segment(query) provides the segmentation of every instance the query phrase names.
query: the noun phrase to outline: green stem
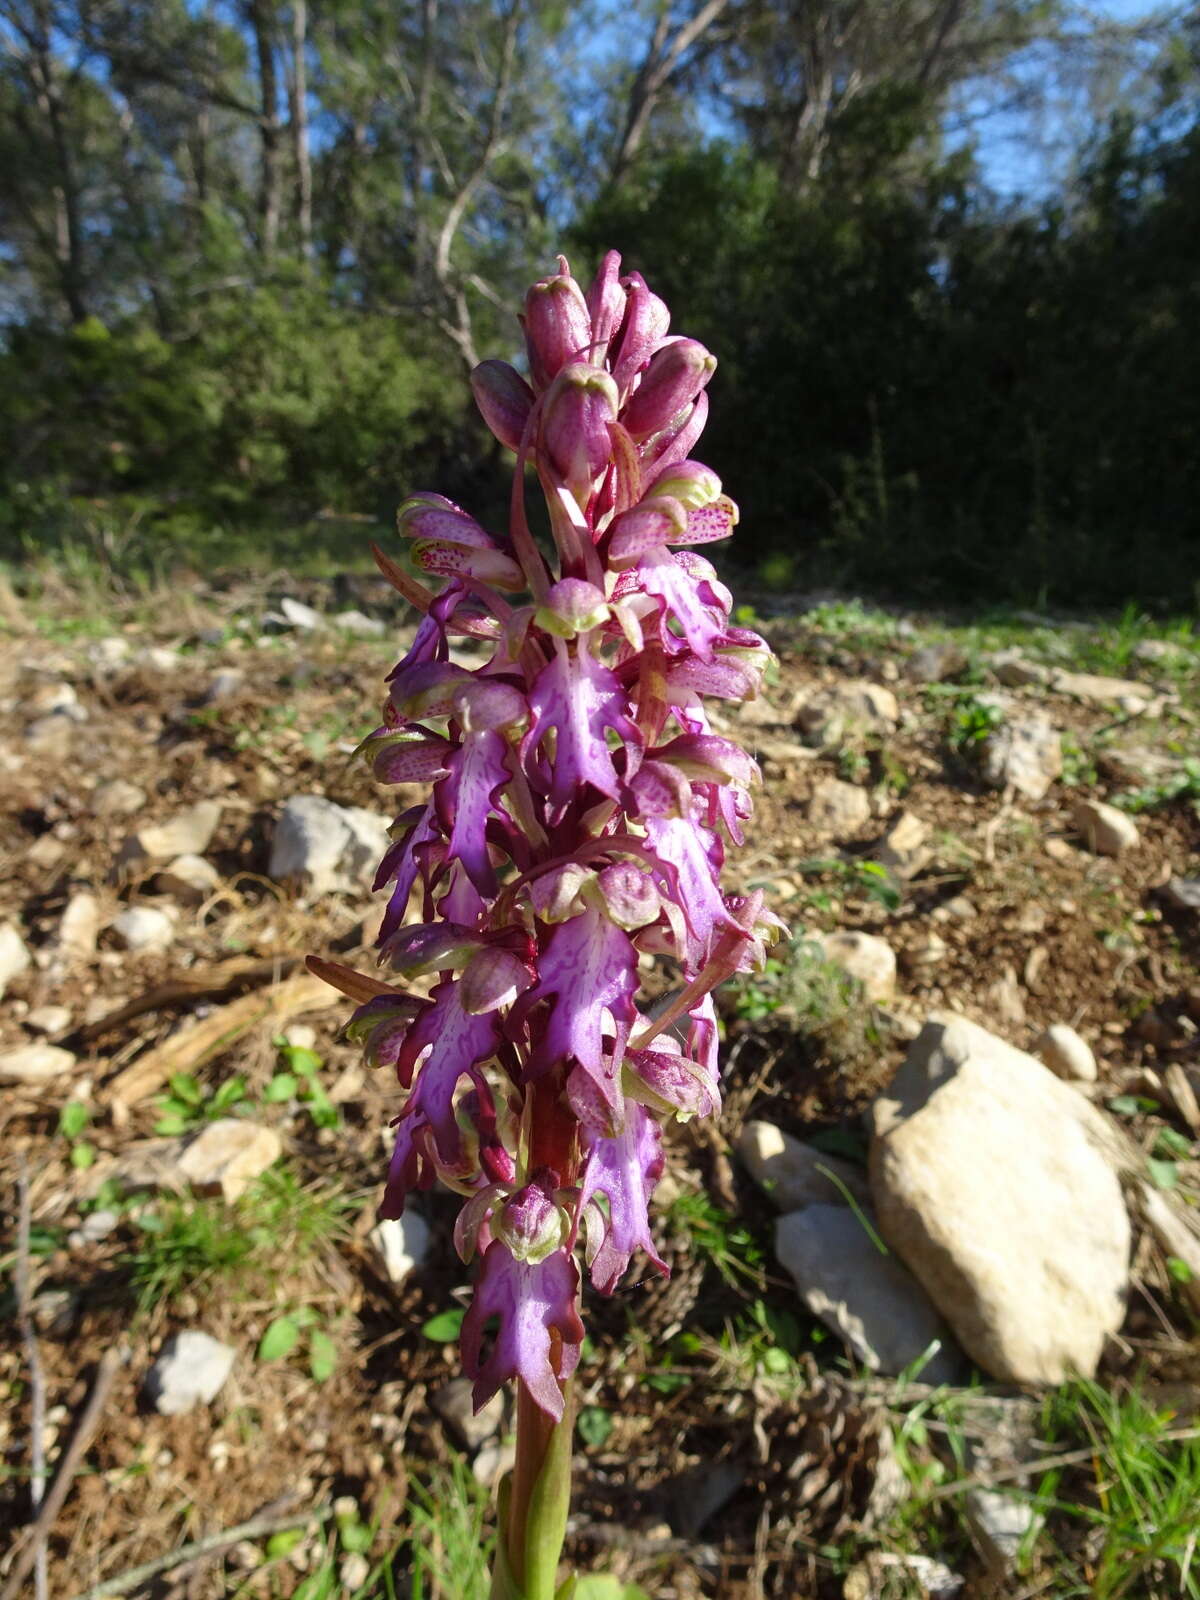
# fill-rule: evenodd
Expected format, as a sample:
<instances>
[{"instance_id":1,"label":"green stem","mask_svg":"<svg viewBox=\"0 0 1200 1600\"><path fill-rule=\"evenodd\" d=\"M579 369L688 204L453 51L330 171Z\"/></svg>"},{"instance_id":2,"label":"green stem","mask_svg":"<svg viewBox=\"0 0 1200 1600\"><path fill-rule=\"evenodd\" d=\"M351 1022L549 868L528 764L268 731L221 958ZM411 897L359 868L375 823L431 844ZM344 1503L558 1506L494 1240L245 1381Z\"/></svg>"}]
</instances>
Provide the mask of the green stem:
<instances>
[{"instance_id":1,"label":"green stem","mask_svg":"<svg viewBox=\"0 0 1200 1600\"><path fill-rule=\"evenodd\" d=\"M564 1384L564 1414L558 1424L544 1414L518 1381L517 1456L511 1477L502 1488L499 1503L499 1522L496 1559L490 1600L554 1600L558 1593L557 1572L564 1538L570 1498L570 1478L574 1423L573 1383Z\"/></svg>"}]
</instances>

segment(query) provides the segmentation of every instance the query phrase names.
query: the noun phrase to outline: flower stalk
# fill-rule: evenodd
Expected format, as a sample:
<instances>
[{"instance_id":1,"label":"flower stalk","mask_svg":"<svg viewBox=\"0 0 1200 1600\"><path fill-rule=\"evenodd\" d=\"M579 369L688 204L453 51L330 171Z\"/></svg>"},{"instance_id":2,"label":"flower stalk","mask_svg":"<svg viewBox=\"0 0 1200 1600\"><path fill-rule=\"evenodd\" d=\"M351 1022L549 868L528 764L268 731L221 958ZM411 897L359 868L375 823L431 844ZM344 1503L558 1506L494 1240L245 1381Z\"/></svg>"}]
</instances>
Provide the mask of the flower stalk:
<instances>
[{"instance_id":1,"label":"flower stalk","mask_svg":"<svg viewBox=\"0 0 1200 1600\"><path fill-rule=\"evenodd\" d=\"M782 927L757 896L729 896L719 882L728 842L740 844L758 768L737 745L711 728L704 698L739 701L757 693L769 653L758 635L730 624L731 595L696 548L732 533L738 513L713 472L688 456L704 425L714 358L697 341L670 335L668 308L610 252L586 295L565 263L529 291L523 316L531 382L502 361L483 362L471 382L484 421L516 457L508 530L495 534L442 496L424 492L404 502L397 522L421 581L379 551L380 569L423 615L412 646L391 674L382 723L360 747L382 783L429 783L429 799L398 816L376 883L391 890L378 944L386 981L312 962L358 1003L347 1032L362 1042L368 1064L393 1069L402 1093L381 1216L399 1217L411 1193L440 1182L463 1198L454 1243L476 1278L461 1344L478 1408L510 1380L517 1384L517 1463L503 1490L492 1600L564 1600L557 1576L569 1505L573 1375L582 1346L581 1267L601 1294L614 1294L637 1253L660 1272L648 1207L663 1165L662 1126L715 1112L720 1103L713 987L734 972L755 969ZM554 552L548 558L532 536L525 510L525 467L532 464L547 502ZM640 982L648 966L672 972L678 992L649 1015ZM468 668L451 655L453 640L481 643L487 659Z\"/></svg>"}]
</instances>

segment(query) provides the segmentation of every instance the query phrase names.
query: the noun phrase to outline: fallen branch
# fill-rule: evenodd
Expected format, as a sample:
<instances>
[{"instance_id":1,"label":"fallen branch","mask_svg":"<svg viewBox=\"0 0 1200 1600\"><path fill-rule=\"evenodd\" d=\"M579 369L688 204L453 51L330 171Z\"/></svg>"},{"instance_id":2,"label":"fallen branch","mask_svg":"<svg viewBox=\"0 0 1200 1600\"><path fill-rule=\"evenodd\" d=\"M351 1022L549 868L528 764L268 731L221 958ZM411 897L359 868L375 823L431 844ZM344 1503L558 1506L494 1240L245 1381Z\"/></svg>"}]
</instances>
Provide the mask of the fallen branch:
<instances>
[{"instance_id":1,"label":"fallen branch","mask_svg":"<svg viewBox=\"0 0 1200 1600\"><path fill-rule=\"evenodd\" d=\"M31 1208L28 1166L23 1156L19 1181L17 1256L15 1278L18 1318L30 1374L31 1402L31 1472L30 1501L32 1514L36 1520L45 1490L45 1388L39 1348L31 1306L30 1257ZM36 1600L47 1600L48 1592L45 1542L43 1538L36 1538L34 1545Z\"/></svg>"},{"instance_id":2,"label":"fallen branch","mask_svg":"<svg viewBox=\"0 0 1200 1600\"><path fill-rule=\"evenodd\" d=\"M53 1526L100 1423L107 1400L117 1373L125 1358L121 1349L109 1348L99 1362L91 1393L61 1462L53 1484L28 1532L27 1541L16 1558L0 1596L0 1600L16 1600L46 1538Z\"/></svg>"},{"instance_id":3,"label":"fallen branch","mask_svg":"<svg viewBox=\"0 0 1200 1600\"><path fill-rule=\"evenodd\" d=\"M150 1012L198 1000L221 997L237 989L254 987L283 978L295 970L302 958L289 952L265 958L236 958L209 969L175 978L150 990L94 1022L73 1031L60 1041L69 1048L74 1044L85 1045L130 1021Z\"/></svg>"},{"instance_id":4,"label":"fallen branch","mask_svg":"<svg viewBox=\"0 0 1200 1600\"><path fill-rule=\"evenodd\" d=\"M162 1574L244 1541L268 1537L278 1532L314 1523L321 1525L334 1516L332 1505L325 1505L308 1511L260 1517L180 1547L175 1551L105 1580L73 1597L72 1600L103 1600L128 1594Z\"/></svg>"},{"instance_id":5,"label":"fallen branch","mask_svg":"<svg viewBox=\"0 0 1200 1600\"><path fill-rule=\"evenodd\" d=\"M184 1025L162 1043L148 1051L121 1072L106 1086L113 1101L127 1107L145 1098L177 1073L190 1073L210 1057L228 1046L249 1028L268 1018L281 1025L298 1013L328 1008L336 998L326 985L306 972L265 990L258 990L216 1009L208 1016Z\"/></svg>"},{"instance_id":6,"label":"fallen branch","mask_svg":"<svg viewBox=\"0 0 1200 1600\"><path fill-rule=\"evenodd\" d=\"M1100 1452L1097 1446L1092 1445L1042 1458L1032 1458L1019 1464L980 1474L964 1477L929 1491L927 1500L938 1501L970 1490L983 1489L1087 1462L1096 1458ZM1159 1443L1185 1442L1200 1439L1200 1428L1180 1428L1166 1431L1157 1438Z\"/></svg>"}]
</instances>

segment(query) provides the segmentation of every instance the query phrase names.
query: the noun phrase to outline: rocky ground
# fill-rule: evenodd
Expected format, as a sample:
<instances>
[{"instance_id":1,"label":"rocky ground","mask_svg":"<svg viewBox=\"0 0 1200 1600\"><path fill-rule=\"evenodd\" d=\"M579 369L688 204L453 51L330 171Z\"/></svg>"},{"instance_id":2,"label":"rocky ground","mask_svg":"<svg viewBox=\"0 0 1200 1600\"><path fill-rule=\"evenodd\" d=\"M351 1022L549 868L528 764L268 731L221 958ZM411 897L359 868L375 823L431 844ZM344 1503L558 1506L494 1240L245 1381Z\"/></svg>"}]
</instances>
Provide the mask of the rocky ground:
<instances>
[{"instance_id":1,"label":"rocky ground","mask_svg":"<svg viewBox=\"0 0 1200 1600\"><path fill-rule=\"evenodd\" d=\"M1200 1595L1192 1522L1200 1480L1199 1229L1200 1047L1200 649L1185 626L933 618L778 596L756 602L780 662L764 697L729 719L761 758L766 782L734 879L766 888L794 933L762 975L724 992L726 1106L720 1125L681 1132L659 1194L661 1251L674 1270L589 1304L571 1556L662 1597ZM0 1593L35 1593L19 1564L42 1481L67 1488L43 1513L50 1594L480 1597L490 1491L510 1448L504 1408L471 1418L454 1360L463 1289L443 1201L381 1231L373 1214L394 1094L337 1038L344 1003L303 971L308 950L364 961L377 913L363 884L394 802L350 757L409 624L372 579L305 588L244 580L86 606L63 586L5 593L0 644L0 1058L5 1305L2 1516L14 1534Z\"/></svg>"}]
</instances>

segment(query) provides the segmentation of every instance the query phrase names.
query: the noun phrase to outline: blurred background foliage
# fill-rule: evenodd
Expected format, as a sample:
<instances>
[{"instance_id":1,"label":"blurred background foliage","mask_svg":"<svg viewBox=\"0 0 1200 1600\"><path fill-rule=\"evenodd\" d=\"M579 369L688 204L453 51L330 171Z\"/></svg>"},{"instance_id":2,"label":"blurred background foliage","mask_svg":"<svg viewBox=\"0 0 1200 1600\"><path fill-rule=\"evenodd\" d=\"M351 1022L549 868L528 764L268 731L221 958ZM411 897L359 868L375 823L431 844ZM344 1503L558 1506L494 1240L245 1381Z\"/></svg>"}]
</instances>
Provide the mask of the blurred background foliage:
<instances>
[{"instance_id":1,"label":"blurred background foliage","mask_svg":"<svg viewBox=\"0 0 1200 1600\"><path fill-rule=\"evenodd\" d=\"M0 0L0 553L8 559L85 540L109 556L203 563L217 550L272 550L280 528L354 555L406 491L430 485L497 506L502 464L464 405L466 369L482 354L516 353L510 304L565 244L581 276L613 245L672 303L676 326L709 342L720 358L707 452L744 508L735 558L775 585L852 584L914 596L1084 603L1187 602L1200 564L1200 10L1077 6L1061 0L656 0L575 5L523 0Z\"/></svg>"}]
</instances>

